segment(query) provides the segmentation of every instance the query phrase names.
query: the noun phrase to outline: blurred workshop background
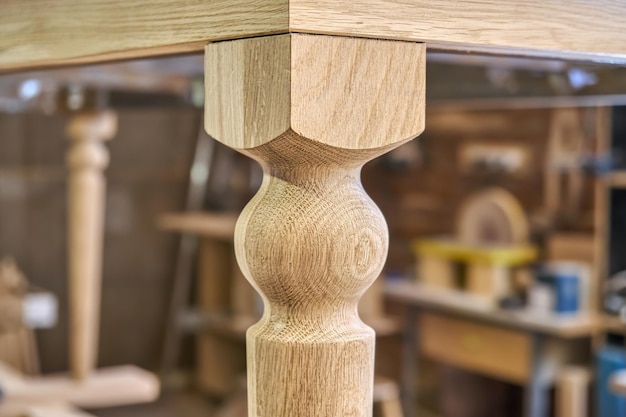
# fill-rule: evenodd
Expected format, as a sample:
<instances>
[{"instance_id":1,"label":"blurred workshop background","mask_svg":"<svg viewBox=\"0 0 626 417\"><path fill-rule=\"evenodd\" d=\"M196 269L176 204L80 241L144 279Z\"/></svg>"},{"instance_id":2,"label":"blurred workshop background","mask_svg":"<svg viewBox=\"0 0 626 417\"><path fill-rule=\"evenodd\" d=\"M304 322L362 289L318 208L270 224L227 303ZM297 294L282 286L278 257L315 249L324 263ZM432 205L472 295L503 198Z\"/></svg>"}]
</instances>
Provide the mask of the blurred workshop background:
<instances>
[{"instance_id":1,"label":"blurred workshop background","mask_svg":"<svg viewBox=\"0 0 626 417\"><path fill-rule=\"evenodd\" d=\"M362 171L363 186L383 212L390 228L390 252L383 272L360 302L361 318L377 331L374 413L380 417L626 417L626 169L626 79L622 68L526 59L429 53L426 130L419 138L367 164ZM105 417L246 416L245 330L262 315L263 303L239 270L232 250L235 219L263 181L260 165L209 138L203 131L202 56L180 57L0 76L0 354L0 387L15 373L31 377L70 370L69 263L69 186L73 171L68 126L87 113L114 114L118 124L101 150L110 161L94 163L106 180L102 276L100 317L88 317L96 335L98 369L130 364L160 378L161 394L157 401L101 399L76 404L89 415Z\"/></svg>"}]
</instances>

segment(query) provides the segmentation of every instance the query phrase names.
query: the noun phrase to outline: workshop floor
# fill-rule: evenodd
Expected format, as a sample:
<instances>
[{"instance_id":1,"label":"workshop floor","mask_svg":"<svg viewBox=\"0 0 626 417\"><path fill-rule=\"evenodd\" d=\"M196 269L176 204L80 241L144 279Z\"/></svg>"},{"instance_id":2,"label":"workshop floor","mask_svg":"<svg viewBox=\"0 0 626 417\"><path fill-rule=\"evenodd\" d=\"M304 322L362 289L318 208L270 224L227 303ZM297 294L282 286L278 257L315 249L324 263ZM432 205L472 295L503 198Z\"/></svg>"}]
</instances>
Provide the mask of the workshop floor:
<instances>
[{"instance_id":1,"label":"workshop floor","mask_svg":"<svg viewBox=\"0 0 626 417\"><path fill-rule=\"evenodd\" d=\"M219 407L204 398L190 394L173 394L160 399L158 402L150 404L91 411L91 413L98 417L211 417L245 417L247 414L245 410L245 402L240 398L234 398ZM431 411L418 407L418 415L425 417L439 417Z\"/></svg>"}]
</instances>

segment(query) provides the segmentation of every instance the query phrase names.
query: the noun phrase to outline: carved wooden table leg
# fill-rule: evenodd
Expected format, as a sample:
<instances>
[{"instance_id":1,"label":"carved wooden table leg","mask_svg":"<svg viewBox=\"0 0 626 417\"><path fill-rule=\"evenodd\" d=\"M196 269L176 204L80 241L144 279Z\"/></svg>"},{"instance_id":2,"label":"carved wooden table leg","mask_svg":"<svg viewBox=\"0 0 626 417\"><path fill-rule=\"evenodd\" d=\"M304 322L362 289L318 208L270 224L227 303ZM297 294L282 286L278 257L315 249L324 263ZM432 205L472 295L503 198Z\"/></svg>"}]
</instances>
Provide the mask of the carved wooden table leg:
<instances>
[{"instance_id":1,"label":"carved wooden table leg","mask_svg":"<svg viewBox=\"0 0 626 417\"><path fill-rule=\"evenodd\" d=\"M291 34L213 43L206 48L206 130L212 137L258 160L266 172L262 187L243 212L236 227L235 248L242 271L262 295L266 306L262 319L247 332L250 417L323 417L366 416L371 415L374 347L374 332L360 321L357 312L357 301L380 272L387 253L388 233L384 217L362 189L359 176L362 164L417 136L424 128L424 46L416 43L298 34Z\"/></svg>"},{"instance_id":2,"label":"carved wooden table leg","mask_svg":"<svg viewBox=\"0 0 626 417\"><path fill-rule=\"evenodd\" d=\"M159 392L159 381L153 374L130 365L94 370L97 362L103 243L103 229L105 202L105 179L103 173L108 163L108 153L103 143L114 136L117 126L117 119L114 113L104 111L82 112L71 115L67 127L67 134L72 141L67 157L69 170L68 191L69 225L68 236L70 311L70 363L72 378L64 374L38 377L20 377L4 378L0 368L0 377L7 404L32 404L62 402L85 408L100 408L155 401Z\"/></svg>"},{"instance_id":3,"label":"carved wooden table leg","mask_svg":"<svg viewBox=\"0 0 626 417\"><path fill-rule=\"evenodd\" d=\"M69 169L69 193L68 197L69 219L68 241L70 302L70 366L73 377L80 380L86 379L96 366L99 322L102 253L103 249L103 229L105 198L105 179L103 173L108 164L108 151L102 142L112 138L117 130L117 121L115 113L104 111L78 113L70 117L67 128L67 134L72 142L67 158Z\"/></svg>"}]
</instances>

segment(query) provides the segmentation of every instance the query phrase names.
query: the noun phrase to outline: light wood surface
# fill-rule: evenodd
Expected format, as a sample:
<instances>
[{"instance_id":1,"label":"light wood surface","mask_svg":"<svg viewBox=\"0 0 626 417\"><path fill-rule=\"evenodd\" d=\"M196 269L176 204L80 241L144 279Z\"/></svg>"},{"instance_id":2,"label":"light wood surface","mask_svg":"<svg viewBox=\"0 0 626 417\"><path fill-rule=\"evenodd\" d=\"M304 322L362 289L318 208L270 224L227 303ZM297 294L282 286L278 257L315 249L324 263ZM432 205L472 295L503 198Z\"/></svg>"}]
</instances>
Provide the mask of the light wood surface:
<instances>
[{"instance_id":1,"label":"light wood surface","mask_svg":"<svg viewBox=\"0 0 626 417\"><path fill-rule=\"evenodd\" d=\"M70 0L9 0L0 4L0 71L81 63L94 63L112 60L201 51L207 41L234 39L289 32L298 32L427 42L432 47L457 51L476 51L531 56L568 58L610 62L626 62L626 5L620 0L583 0L572 2L557 0L502 1L490 0L269 0L90 0L77 3Z\"/></svg>"},{"instance_id":2,"label":"light wood surface","mask_svg":"<svg viewBox=\"0 0 626 417\"><path fill-rule=\"evenodd\" d=\"M522 330L550 335L562 338L576 338L590 336L604 325L601 317L590 314L583 314L570 317L566 316L562 317L533 312L528 310L512 311L500 310L484 298L459 292L434 288L422 284L404 281L399 282L388 283L385 288L386 295L395 300L413 305L425 310L440 313L476 320L516 330Z\"/></svg>"},{"instance_id":3,"label":"light wood surface","mask_svg":"<svg viewBox=\"0 0 626 417\"><path fill-rule=\"evenodd\" d=\"M602 314L602 329L609 332L618 333L626 333L626 322L619 317L606 314Z\"/></svg>"},{"instance_id":4,"label":"light wood surface","mask_svg":"<svg viewBox=\"0 0 626 417\"><path fill-rule=\"evenodd\" d=\"M417 276L418 280L425 285L442 288L446 288L451 290L456 287L455 276L454 263L444 257L426 256L420 256L416 266Z\"/></svg>"},{"instance_id":5,"label":"light wood surface","mask_svg":"<svg viewBox=\"0 0 626 417\"><path fill-rule=\"evenodd\" d=\"M88 0L77 3L71 0L7 0L0 5L0 70L94 62L197 51L201 51L208 40L248 37L287 31L288 19L288 0Z\"/></svg>"},{"instance_id":6,"label":"light wood surface","mask_svg":"<svg viewBox=\"0 0 626 417\"><path fill-rule=\"evenodd\" d=\"M424 129L424 106L425 74L425 47L415 43L294 34L252 39L242 42L228 42L209 44L206 50L206 73L213 75L206 80L206 104L205 125L209 134L219 141L239 149L253 148L267 143L291 129L297 134L328 145L350 149L371 149L407 141ZM406 64L401 66L392 61L401 57ZM357 80L362 83L355 89ZM343 128L334 130L335 125Z\"/></svg>"},{"instance_id":7,"label":"light wood surface","mask_svg":"<svg viewBox=\"0 0 626 417\"><path fill-rule=\"evenodd\" d=\"M7 401L28 403L35 404L39 402L54 401L63 401L81 408L100 408L155 401L159 393L159 383L157 377L148 372L132 366L120 366L122 367L103 368L89 375L89 377L79 383L66 375L52 375L44 377L22 378L15 374L4 371L0 372L0 378Z\"/></svg>"},{"instance_id":8,"label":"light wood surface","mask_svg":"<svg viewBox=\"0 0 626 417\"><path fill-rule=\"evenodd\" d=\"M398 385L394 380L377 375L374 380L374 392L373 396L375 404L378 403L381 417L403 417L404 415L400 399L400 390Z\"/></svg>"},{"instance_id":9,"label":"light wood surface","mask_svg":"<svg viewBox=\"0 0 626 417\"><path fill-rule=\"evenodd\" d=\"M479 263L470 263L465 267L467 268L466 279L467 285L466 290L471 293L489 298L495 304L501 299L511 294L511 289L513 282L511 269L505 266L497 265L487 265Z\"/></svg>"},{"instance_id":10,"label":"light wood surface","mask_svg":"<svg viewBox=\"0 0 626 417\"><path fill-rule=\"evenodd\" d=\"M584 1L569 2L560 0L529 0L521 2L514 0L381 0L291 0L290 5L290 30L296 32L319 33L421 41L432 47L457 51L479 51L493 53L625 62L626 56L626 4L620 0Z\"/></svg>"},{"instance_id":11,"label":"light wood surface","mask_svg":"<svg viewBox=\"0 0 626 417\"><path fill-rule=\"evenodd\" d=\"M103 142L113 137L117 129L117 119L114 113L102 111L91 113L86 112L71 116L67 126L67 134L71 141L70 149L67 156L67 164L69 168L68 221L68 247L70 307L70 365L73 377L84 380L97 364L101 287L105 198L105 179L102 173L108 164L109 156Z\"/></svg>"},{"instance_id":12,"label":"light wood surface","mask_svg":"<svg viewBox=\"0 0 626 417\"><path fill-rule=\"evenodd\" d=\"M205 57L205 72L209 75L205 80L205 108L210 110L205 111L205 125L208 133L217 140L238 148L249 148L269 142L290 128L290 86L291 36L285 35L272 37L263 37L246 41L214 43L207 46Z\"/></svg>"},{"instance_id":13,"label":"light wood surface","mask_svg":"<svg viewBox=\"0 0 626 417\"><path fill-rule=\"evenodd\" d=\"M211 238L215 238L226 241L232 241L234 234L235 226L237 218L237 214L233 213L220 213L192 212L190 213L170 213L160 216L158 220L158 227L164 230L175 231L183 233L191 233Z\"/></svg>"},{"instance_id":14,"label":"light wood surface","mask_svg":"<svg viewBox=\"0 0 626 417\"><path fill-rule=\"evenodd\" d=\"M0 417L95 417L94 415L78 410L62 402L56 401L48 401L38 404L34 404L30 401L26 402L19 402L13 401L8 403L3 403L0 407Z\"/></svg>"},{"instance_id":15,"label":"light wood surface","mask_svg":"<svg viewBox=\"0 0 626 417\"><path fill-rule=\"evenodd\" d=\"M369 416L372 404L374 332L360 321L357 312L358 299L379 274L387 253L388 233L382 214L364 192L359 180L360 166L369 160L418 135L423 129L424 105L424 46L412 43L296 34L210 44L206 50L206 131L216 139L259 160L264 168L264 180L260 190L240 215L235 232L235 249L242 272L262 295L266 307L261 321L247 331L249 415L281 417Z\"/></svg>"},{"instance_id":16,"label":"light wood surface","mask_svg":"<svg viewBox=\"0 0 626 417\"><path fill-rule=\"evenodd\" d=\"M521 383L528 380L531 367L531 337L525 333L477 323L472 321L447 317L430 313L423 313L420 318L420 350L429 357L450 364L515 383Z\"/></svg>"},{"instance_id":17,"label":"light wood surface","mask_svg":"<svg viewBox=\"0 0 626 417\"><path fill-rule=\"evenodd\" d=\"M606 187L619 188L626 188L626 172L622 170L616 171L608 173L601 178L601 180L605 185Z\"/></svg>"},{"instance_id":18,"label":"light wood surface","mask_svg":"<svg viewBox=\"0 0 626 417\"><path fill-rule=\"evenodd\" d=\"M505 245L528 244L529 236L529 226L524 209L514 195L505 189L497 187L491 187L474 194L464 201L459 210L456 219L456 237L465 243L474 244L500 244Z\"/></svg>"},{"instance_id":19,"label":"light wood surface","mask_svg":"<svg viewBox=\"0 0 626 417\"><path fill-rule=\"evenodd\" d=\"M554 233L549 236L546 244L547 258L550 261L575 261L587 263L591 266L595 264L594 250L595 236L591 234L581 233Z\"/></svg>"},{"instance_id":20,"label":"light wood surface","mask_svg":"<svg viewBox=\"0 0 626 417\"><path fill-rule=\"evenodd\" d=\"M254 321L258 320L261 316L262 312L260 307L261 301L260 299L240 269L236 258L233 251L230 261L232 265L231 270L231 306L233 314L238 318L242 320L250 319Z\"/></svg>"}]
</instances>

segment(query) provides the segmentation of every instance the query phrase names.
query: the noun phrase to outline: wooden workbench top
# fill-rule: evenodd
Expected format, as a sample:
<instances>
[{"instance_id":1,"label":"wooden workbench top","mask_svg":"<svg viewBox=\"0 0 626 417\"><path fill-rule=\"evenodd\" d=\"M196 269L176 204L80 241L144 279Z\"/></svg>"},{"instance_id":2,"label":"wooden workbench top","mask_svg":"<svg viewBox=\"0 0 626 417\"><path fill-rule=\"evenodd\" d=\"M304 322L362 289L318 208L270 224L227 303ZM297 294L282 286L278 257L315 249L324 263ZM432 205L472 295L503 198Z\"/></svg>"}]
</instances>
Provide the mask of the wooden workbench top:
<instances>
[{"instance_id":1,"label":"wooden workbench top","mask_svg":"<svg viewBox=\"0 0 626 417\"><path fill-rule=\"evenodd\" d=\"M599 316L591 315L563 316L547 315L525 310L519 311L512 311L495 308L478 297L446 290L437 289L417 283L405 281L389 282L385 287L385 294L395 300L425 310L458 316L504 327L549 335L562 338L573 338L590 336L601 329L601 320Z\"/></svg>"}]
</instances>

